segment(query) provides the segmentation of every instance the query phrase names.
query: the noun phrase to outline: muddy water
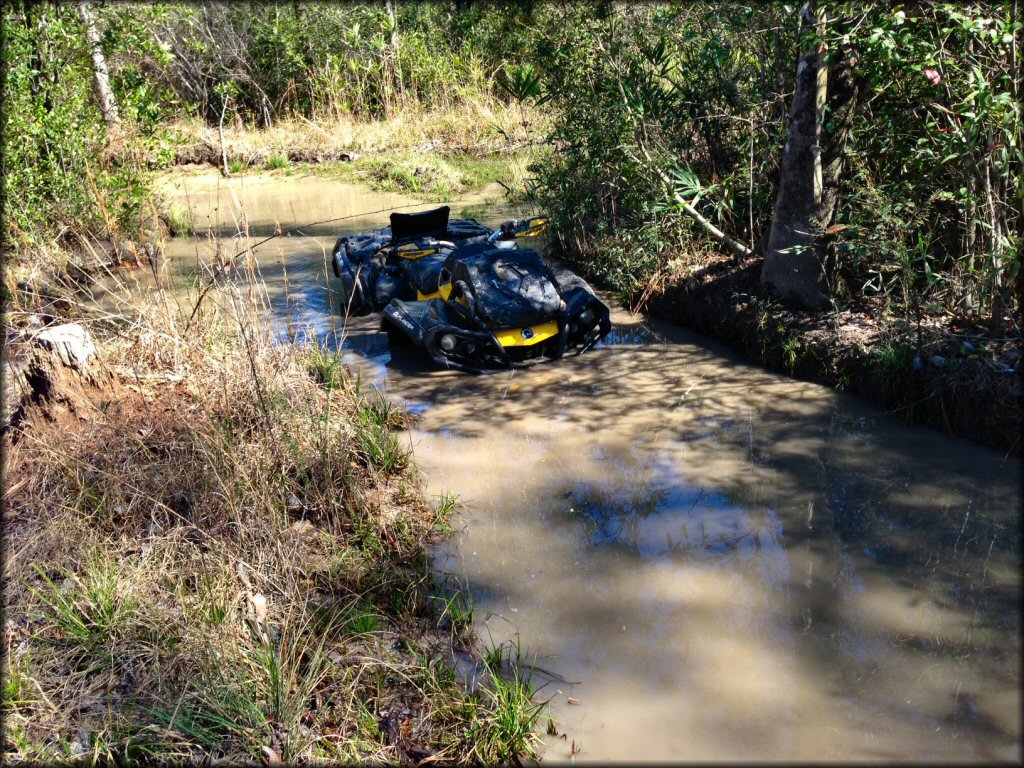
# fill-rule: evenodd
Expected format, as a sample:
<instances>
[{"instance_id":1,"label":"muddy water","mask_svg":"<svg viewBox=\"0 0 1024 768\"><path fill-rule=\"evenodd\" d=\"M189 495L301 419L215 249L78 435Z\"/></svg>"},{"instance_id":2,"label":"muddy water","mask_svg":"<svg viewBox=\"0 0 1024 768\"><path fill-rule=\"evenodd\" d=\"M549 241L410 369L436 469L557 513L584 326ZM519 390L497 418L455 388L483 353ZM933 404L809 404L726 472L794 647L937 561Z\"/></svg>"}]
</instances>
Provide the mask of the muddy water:
<instances>
[{"instance_id":1,"label":"muddy water","mask_svg":"<svg viewBox=\"0 0 1024 768\"><path fill-rule=\"evenodd\" d=\"M410 437L430 493L454 492L466 504L451 542L436 554L436 568L467 586L480 633L496 644L512 640L538 669L534 678L558 732L545 737L544 760L618 760L892 760L915 759L1021 760L1019 463L989 450L893 419L855 398L763 371L700 337L616 312L614 333L599 349L553 364L481 377L433 370L409 350L390 354L371 317L349 325L346 344L352 364L420 417ZM283 227L410 203L408 197L374 195L322 179L240 179L233 196L222 182L195 179L171 191L228 238L243 208L252 233L270 232L277 216ZM324 273L325 255L339 234L386 223L384 213L316 228L259 247L259 265L285 334L339 337L342 330ZM210 243L199 238L173 244L171 272L186 273L209 256ZM473 200L479 220L492 225L515 213L498 207L479 209L486 195Z\"/></svg>"},{"instance_id":2,"label":"muddy water","mask_svg":"<svg viewBox=\"0 0 1024 768\"><path fill-rule=\"evenodd\" d=\"M466 381L434 375L394 385L423 409L415 448L435 490L456 489L469 505L468 521L440 567L464 576L476 597L476 612L497 643L517 636L540 667L559 675L543 688L568 739L549 738L548 758L568 757L574 740L584 759L813 759L1016 758L1019 754L1019 564L1014 550L1017 468L996 455L881 417L857 401L749 367L701 340L679 334L673 342L612 346L540 371Z\"/></svg>"}]
</instances>

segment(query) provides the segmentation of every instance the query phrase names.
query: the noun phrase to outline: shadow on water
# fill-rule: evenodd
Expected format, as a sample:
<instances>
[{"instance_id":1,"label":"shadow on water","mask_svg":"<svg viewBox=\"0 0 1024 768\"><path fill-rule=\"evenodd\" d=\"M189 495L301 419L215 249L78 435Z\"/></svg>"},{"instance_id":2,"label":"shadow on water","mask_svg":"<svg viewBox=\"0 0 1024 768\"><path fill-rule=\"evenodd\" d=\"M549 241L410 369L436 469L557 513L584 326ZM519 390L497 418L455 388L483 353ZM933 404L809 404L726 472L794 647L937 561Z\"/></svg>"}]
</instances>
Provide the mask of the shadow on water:
<instances>
[{"instance_id":1,"label":"shadow on water","mask_svg":"<svg viewBox=\"0 0 1024 768\"><path fill-rule=\"evenodd\" d=\"M855 400L753 368L696 338L685 344L614 345L554 365L480 377L418 369L412 359L395 355L386 384L425 414L413 439L434 488L454 487L468 497L471 523L439 563L467 574L475 594L534 639L535 652L558 655L557 671L599 690L601 726L583 724L574 707L554 705L570 731L601 754L718 757L922 756L1003 757L1019 754L1018 692L1019 630L1019 519L1012 461L923 427L907 427ZM670 689L671 711L693 707L687 717L647 712L652 721L690 734L682 753L623 736L658 687ZM789 678L767 687L740 680L784 673ZM775 726L757 726L770 710Z\"/></svg>"}]
</instances>

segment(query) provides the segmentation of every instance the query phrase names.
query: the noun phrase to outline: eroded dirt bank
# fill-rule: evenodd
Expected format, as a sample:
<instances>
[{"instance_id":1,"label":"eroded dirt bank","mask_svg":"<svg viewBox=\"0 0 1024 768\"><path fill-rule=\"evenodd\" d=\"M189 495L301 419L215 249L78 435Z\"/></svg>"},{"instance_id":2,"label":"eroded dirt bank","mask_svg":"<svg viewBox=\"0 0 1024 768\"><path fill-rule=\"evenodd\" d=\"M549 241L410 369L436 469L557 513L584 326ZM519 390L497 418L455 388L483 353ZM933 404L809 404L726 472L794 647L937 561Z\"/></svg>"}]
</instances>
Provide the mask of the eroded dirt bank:
<instances>
[{"instance_id":1,"label":"eroded dirt bank","mask_svg":"<svg viewBox=\"0 0 1024 768\"><path fill-rule=\"evenodd\" d=\"M759 285L761 259L739 260L724 258L684 279L676 280L649 300L646 309L654 317L686 326L742 352L748 359L801 379L819 382L859 395L889 413L1019 456L1021 448L1020 407L1022 384L1020 376L1021 334L1013 325L998 338L981 325L924 324L918 327L885 316L882 304L867 304L833 313L817 313L798 310L767 295Z\"/></svg>"}]
</instances>

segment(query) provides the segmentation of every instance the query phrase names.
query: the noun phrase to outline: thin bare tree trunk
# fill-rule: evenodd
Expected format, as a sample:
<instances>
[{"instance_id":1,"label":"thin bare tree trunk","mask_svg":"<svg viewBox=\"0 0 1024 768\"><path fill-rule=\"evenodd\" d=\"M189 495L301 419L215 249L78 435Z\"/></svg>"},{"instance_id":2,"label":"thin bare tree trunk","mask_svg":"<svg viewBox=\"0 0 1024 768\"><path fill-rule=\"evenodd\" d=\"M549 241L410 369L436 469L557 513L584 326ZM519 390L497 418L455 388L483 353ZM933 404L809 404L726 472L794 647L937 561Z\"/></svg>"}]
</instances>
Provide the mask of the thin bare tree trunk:
<instances>
[{"instance_id":1,"label":"thin bare tree trunk","mask_svg":"<svg viewBox=\"0 0 1024 768\"><path fill-rule=\"evenodd\" d=\"M1010 71L1015 73L1012 80L1012 87L1015 99L1020 103L1022 76L1018 50L1018 35L1014 35L1011 43L1010 60ZM1024 308L1024 268L1020 268L1021 254L1017 253L1013 259L1019 263L1014 283L1017 315L1019 320L1020 313ZM1024 242L1024 214L1019 213L1024 207L1024 193L1016 199L1019 206L1016 221L1018 242ZM1019 0L1014 0L1011 10L1010 25L1015 25L1020 18L1019 9ZM1016 165L1017 171L1024 177L1024 160L1019 153Z\"/></svg>"},{"instance_id":2,"label":"thin bare tree trunk","mask_svg":"<svg viewBox=\"0 0 1024 768\"><path fill-rule=\"evenodd\" d=\"M390 47L393 60L393 74L395 82L403 108L405 105L405 94L401 68L399 58L399 39L397 23L397 0L385 0L385 6L391 22Z\"/></svg>"},{"instance_id":3,"label":"thin bare tree trunk","mask_svg":"<svg viewBox=\"0 0 1024 768\"><path fill-rule=\"evenodd\" d=\"M85 33L90 49L95 90L106 126L108 138L115 138L119 136L121 131L121 122L115 96L110 86L109 70L102 50L100 38L95 22L89 9L89 4L87 0L79 0L77 8L85 29Z\"/></svg>"},{"instance_id":4,"label":"thin bare tree trunk","mask_svg":"<svg viewBox=\"0 0 1024 768\"><path fill-rule=\"evenodd\" d=\"M221 175L228 178L231 174L229 168L223 129L224 122L228 101L228 97L222 94L222 109L218 126L218 130L221 152Z\"/></svg>"},{"instance_id":5,"label":"thin bare tree trunk","mask_svg":"<svg viewBox=\"0 0 1024 768\"><path fill-rule=\"evenodd\" d=\"M392 49L397 56L398 46L398 41L397 20L394 0L385 0L385 7L391 22L391 27L390 44Z\"/></svg>"}]
</instances>

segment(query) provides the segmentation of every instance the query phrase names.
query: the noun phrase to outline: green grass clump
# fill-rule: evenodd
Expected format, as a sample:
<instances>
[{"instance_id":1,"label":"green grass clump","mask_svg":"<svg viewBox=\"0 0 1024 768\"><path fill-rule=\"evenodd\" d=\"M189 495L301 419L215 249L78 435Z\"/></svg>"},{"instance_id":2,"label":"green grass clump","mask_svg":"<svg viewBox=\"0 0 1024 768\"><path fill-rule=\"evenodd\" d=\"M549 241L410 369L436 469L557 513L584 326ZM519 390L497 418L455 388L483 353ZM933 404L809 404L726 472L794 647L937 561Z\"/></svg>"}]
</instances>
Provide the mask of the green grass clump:
<instances>
[{"instance_id":1,"label":"green grass clump","mask_svg":"<svg viewBox=\"0 0 1024 768\"><path fill-rule=\"evenodd\" d=\"M872 362L881 369L892 372L903 372L910 369L915 353L915 347L913 341L909 338L900 338L896 336L890 336L880 340L879 345L872 350Z\"/></svg>"},{"instance_id":2,"label":"green grass clump","mask_svg":"<svg viewBox=\"0 0 1024 768\"><path fill-rule=\"evenodd\" d=\"M470 186L471 182L461 171L439 155L408 153L370 157L361 162L360 175L378 190L424 195L436 200L450 200Z\"/></svg>"},{"instance_id":3,"label":"green grass clump","mask_svg":"<svg viewBox=\"0 0 1024 768\"><path fill-rule=\"evenodd\" d=\"M287 155L283 153L274 152L269 155L265 163L266 170L274 170L283 169L289 167L290 161Z\"/></svg>"},{"instance_id":4,"label":"green grass clump","mask_svg":"<svg viewBox=\"0 0 1024 768\"><path fill-rule=\"evenodd\" d=\"M361 400L357 406L355 425L355 442L359 453L369 467L388 473L395 473L408 466L409 452L395 430L404 423L404 415L396 406L382 396L371 396Z\"/></svg>"},{"instance_id":5,"label":"green grass clump","mask_svg":"<svg viewBox=\"0 0 1024 768\"><path fill-rule=\"evenodd\" d=\"M480 737L477 749L478 757L485 762L506 762L518 755L536 758L535 747L539 740L536 725L544 709L544 704L536 701L532 681L532 667L524 664L521 645L517 638L485 650L483 660L488 676L487 684L481 689L483 698L489 702L487 715L478 725Z\"/></svg>"},{"instance_id":6,"label":"green grass clump","mask_svg":"<svg viewBox=\"0 0 1024 768\"><path fill-rule=\"evenodd\" d=\"M307 362L309 371L326 389L331 390L342 387L348 379L348 371L340 352L328 349L318 344L312 344L307 349Z\"/></svg>"},{"instance_id":7,"label":"green grass clump","mask_svg":"<svg viewBox=\"0 0 1024 768\"><path fill-rule=\"evenodd\" d=\"M171 203L166 209L164 214L165 220L169 233L172 237L189 236L195 234L195 228L189 211L185 208Z\"/></svg>"},{"instance_id":8,"label":"green grass clump","mask_svg":"<svg viewBox=\"0 0 1024 768\"><path fill-rule=\"evenodd\" d=\"M85 567L85 573L81 578L73 573L63 573L67 585L60 587L36 564L36 569L44 586L32 589L39 602L45 606L62 639L97 658L108 660L108 651L131 623L133 611L131 601L119 594L117 575L111 562L94 558Z\"/></svg>"}]
</instances>

